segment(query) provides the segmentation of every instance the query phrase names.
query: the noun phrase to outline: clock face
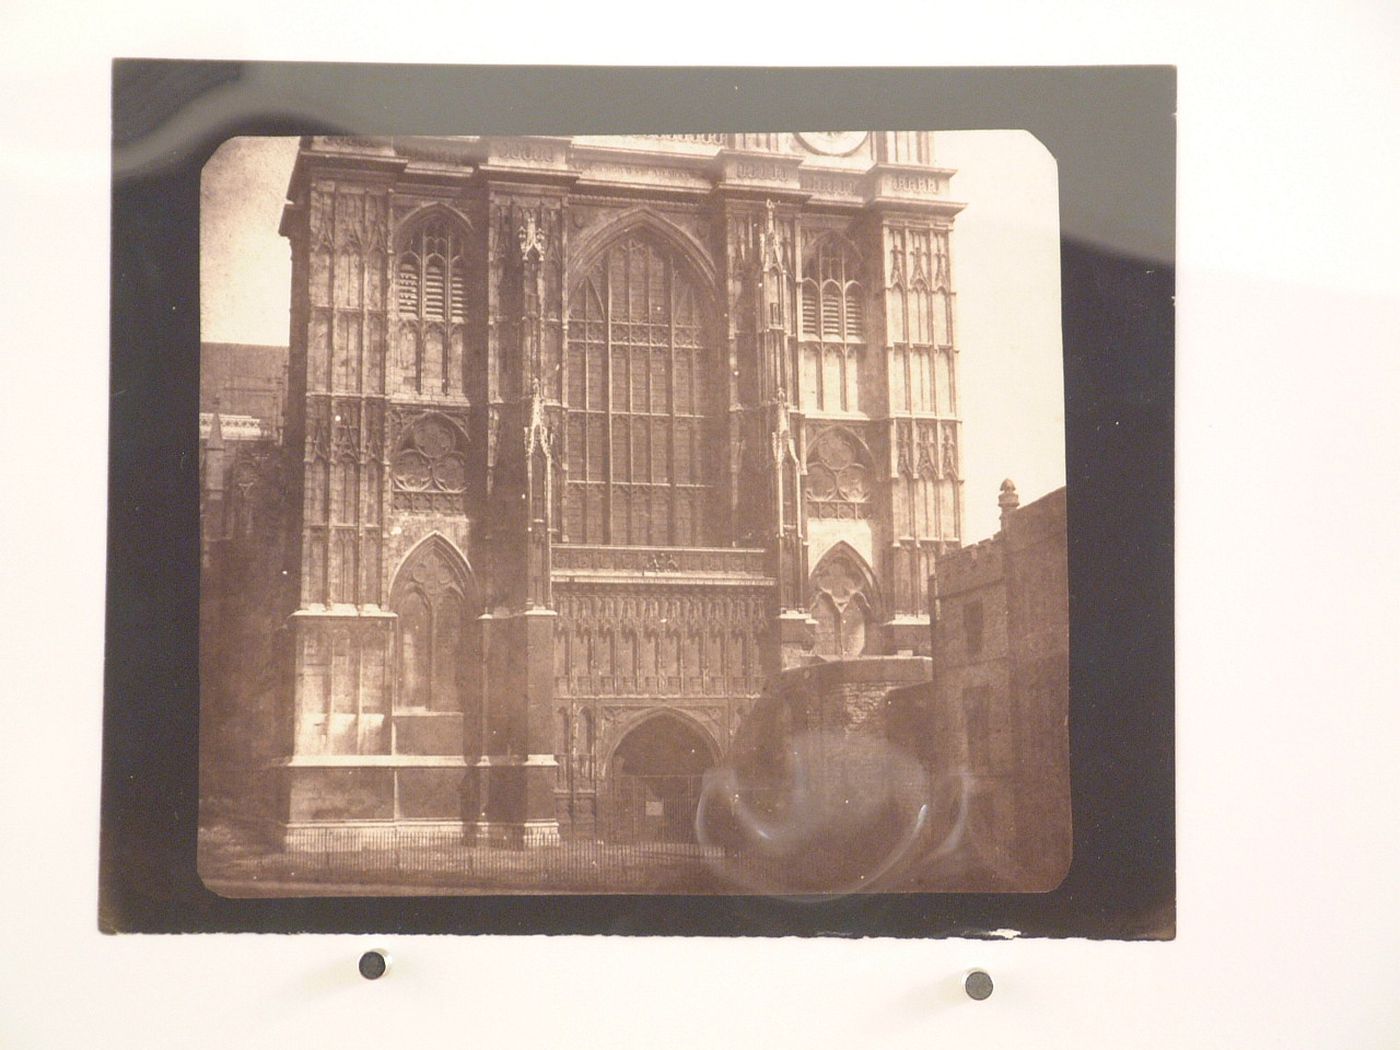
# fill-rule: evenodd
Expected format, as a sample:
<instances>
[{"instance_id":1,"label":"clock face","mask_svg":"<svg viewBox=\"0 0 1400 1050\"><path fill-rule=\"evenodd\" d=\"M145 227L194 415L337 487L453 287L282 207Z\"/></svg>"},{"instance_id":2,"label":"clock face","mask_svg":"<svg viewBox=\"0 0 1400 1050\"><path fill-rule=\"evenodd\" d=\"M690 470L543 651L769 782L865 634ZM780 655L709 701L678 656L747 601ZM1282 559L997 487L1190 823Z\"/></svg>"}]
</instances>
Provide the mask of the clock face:
<instances>
[{"instance_id":1,"label":"clock face","mask_svg":"<svg viewBox=\"0 0 1400 1050\"><path fill-rule=\"evenodd\" d=\"M869 133L864 131L850 131L846 132L806 132L798 133L798 137L807 147L815 152L828 155L844 155L852 152L862 145Z\"/></svg>"}]
</instances>

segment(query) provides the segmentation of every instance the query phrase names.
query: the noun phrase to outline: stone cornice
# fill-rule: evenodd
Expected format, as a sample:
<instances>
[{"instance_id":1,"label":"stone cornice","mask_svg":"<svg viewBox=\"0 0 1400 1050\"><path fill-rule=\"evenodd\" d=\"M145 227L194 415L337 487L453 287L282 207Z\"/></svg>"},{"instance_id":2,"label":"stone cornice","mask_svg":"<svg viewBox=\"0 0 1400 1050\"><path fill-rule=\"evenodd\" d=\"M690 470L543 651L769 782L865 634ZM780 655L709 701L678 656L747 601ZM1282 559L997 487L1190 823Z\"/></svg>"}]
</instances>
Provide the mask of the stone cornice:
<instances>
[{"instance_id":1,"label":"stone cornice","mask_svg":"<svg viewBox=\"0 0 1400 1050\"><path fill-rule=\"evenodd\" d=\"M475 182L578 189L601 195L645 193L670 197L763 199L836 211L870 209L880 213L903 212L950 219L966 205L946 197L954 170L941 166L829 157L780 149L741 149L718 143L644 136L478 136L448 137L413 136L388 139L310 137L303 140L288 194L295 203L310 173L333 175L342 172L386 180L459 187Z\"/></svg>"}]
</instances>

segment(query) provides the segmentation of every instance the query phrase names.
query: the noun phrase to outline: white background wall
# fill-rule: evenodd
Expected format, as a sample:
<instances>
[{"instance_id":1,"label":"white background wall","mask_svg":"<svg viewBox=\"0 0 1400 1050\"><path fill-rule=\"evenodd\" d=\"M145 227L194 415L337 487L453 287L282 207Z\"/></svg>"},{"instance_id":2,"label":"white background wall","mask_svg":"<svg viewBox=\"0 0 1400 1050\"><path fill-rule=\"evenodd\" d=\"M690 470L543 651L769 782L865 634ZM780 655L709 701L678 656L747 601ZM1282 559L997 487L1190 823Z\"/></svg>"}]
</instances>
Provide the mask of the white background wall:
<instances>
[{"instance_id":1,"label":"white background wall","mask_svg":"<svg viewBox=\"0 0 1400 1050\"><path fill-rule=\"evenodd\" d=\"M289 3L255 0L212 10L171 3L126 3L106 14L69 0L21 0L5 6L0 81L1 314L6 320L0 378L2 652L0 1045L8 1047L369 1047L450 1044L591 1047L1383 1047L1400 1045L1400 1002L1393 973L1400 950L1400 693L1396 662L1400 405L1400 259L1394 175L1400 156L1400 10L1390 3L1238 4L1185 0L1109 3L850 6L810 14L818 33L786 46L797 18L783 6L709 3L689 14L676 5L638 4L628 19L591 5ZM95 922L104 550L110 57L117 55L396 61L978 64L1173 62L1180 64L1178 592L1179 936L1173 943L288 937L266 936L100 937ZM394 950L395 969L374 985L355 976L354 959L371 944ZM961 996L959 975L974 963L991 969L998 990L981 1005Z\"/></svg>"}]
</instances>

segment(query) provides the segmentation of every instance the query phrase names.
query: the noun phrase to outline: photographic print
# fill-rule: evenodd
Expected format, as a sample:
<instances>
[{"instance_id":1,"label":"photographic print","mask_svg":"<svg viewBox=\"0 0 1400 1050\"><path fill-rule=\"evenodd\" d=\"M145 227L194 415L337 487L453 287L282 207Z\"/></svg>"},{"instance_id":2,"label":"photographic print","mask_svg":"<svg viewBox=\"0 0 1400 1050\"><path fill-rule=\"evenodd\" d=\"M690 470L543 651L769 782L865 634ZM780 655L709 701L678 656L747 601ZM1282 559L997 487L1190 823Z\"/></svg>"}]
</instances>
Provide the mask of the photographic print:
<instances>
[{"instance_id":1,"label":"photographic print","mask_svg":"<svg viewBox=\"0 0 1400 1050\"><path fill-rule=\"evenodd\" d=\"M200 194L199 501L199 878L221 897L568 894L842 895L866 892L1047 892L1059 886L1072 864L1069 586L1057 168L1053 156L1027 131L906 131L538 136L233 137L204 164Z\"/></svg>"}]
</instances>

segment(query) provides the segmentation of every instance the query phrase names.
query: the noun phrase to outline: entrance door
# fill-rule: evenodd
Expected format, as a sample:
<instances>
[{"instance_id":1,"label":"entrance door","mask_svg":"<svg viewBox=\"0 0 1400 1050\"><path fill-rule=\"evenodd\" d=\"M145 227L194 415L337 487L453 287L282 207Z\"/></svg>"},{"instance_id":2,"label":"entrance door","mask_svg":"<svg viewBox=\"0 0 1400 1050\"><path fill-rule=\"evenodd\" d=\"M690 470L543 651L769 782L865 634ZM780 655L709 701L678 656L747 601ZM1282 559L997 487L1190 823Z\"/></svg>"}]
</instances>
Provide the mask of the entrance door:
<instances>
[{"instance_id":1,"label":"entrance door","mask_svg":"<svg viewBox=\"0 0 1400 1050\"><path fill-rule=\"evenodd\" d=\"M704 771L714 763L711 747L700 730L674 717L660 715L644 721L626 735L613 753L602 795L605 836L614 841L682 843L695 842L695 816Z\"/></svg>"}]
</instances>

